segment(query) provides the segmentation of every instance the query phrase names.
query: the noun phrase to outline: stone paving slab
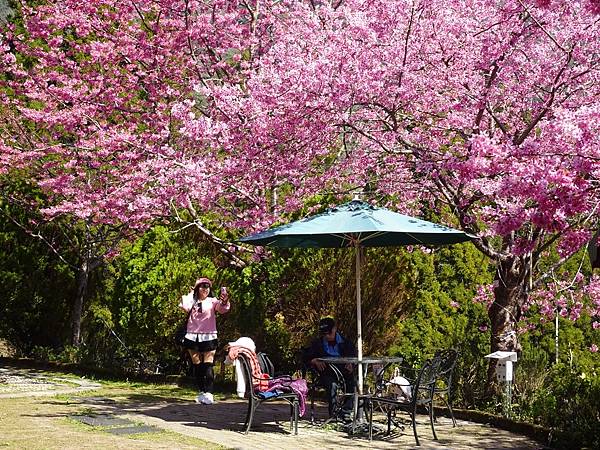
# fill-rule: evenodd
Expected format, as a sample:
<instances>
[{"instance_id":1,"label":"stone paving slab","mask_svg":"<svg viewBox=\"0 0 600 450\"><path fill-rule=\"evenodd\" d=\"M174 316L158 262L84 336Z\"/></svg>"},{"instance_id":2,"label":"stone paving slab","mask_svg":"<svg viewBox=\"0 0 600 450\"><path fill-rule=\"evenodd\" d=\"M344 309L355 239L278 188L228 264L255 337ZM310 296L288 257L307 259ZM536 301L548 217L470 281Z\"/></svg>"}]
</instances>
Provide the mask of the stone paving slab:
<instances>
[{"instance_id":1,"label":"stone paving slab","mask_svg":"<svg viewBox=\"0 0 600 450\"><path fill-rule=\"evenodd\" d=\"M130 435L135 434L160 432L161 430L153 426L143 425L137 425L129 419L114 416L106 414L101 414L99 415L78 415L68 416L72 419L87 425L97 427L103 427L103 431L117 435Z\"/></svg>"},{"instance_id":2,"label":"stone paving slab","mask_svg":"<svg viewBox=\"0 0 600 450\"><path fill-rule=\"evenodd\" d=\"M161 432L162 430L152 426L147 426L144 425L140 426L135 426L123 427L109 428L102 430L111 434L120 435L129 435L147 433L152 433Z\"/></svg>"},{"instance_id":3,"label":"stone paving slab","mask_svg":"<svg viewBox=\"0 0 600 450\"><path fill-rule=\"evenodd\" d=\"M90 416L88 415L75 415L69 417L72 419L91 426L110 427L125 425L133 425L133 422L127 419L105 415Z\"/></svg>"},{"instance_id":4,"label":"stone paving slab","mask_svg":"<svg viewBox=\"0 0 600 450\"><path fill-rule=\"evenodd\" d=\"M46 375L39 374L32 370L8 368L9 367L0 367L0 398L12 398L38 396L51 396L70 393L80 392L99 388L101 385L82 378L66 378L58 376L50 377Z\"/></svg>"}]
</instances>

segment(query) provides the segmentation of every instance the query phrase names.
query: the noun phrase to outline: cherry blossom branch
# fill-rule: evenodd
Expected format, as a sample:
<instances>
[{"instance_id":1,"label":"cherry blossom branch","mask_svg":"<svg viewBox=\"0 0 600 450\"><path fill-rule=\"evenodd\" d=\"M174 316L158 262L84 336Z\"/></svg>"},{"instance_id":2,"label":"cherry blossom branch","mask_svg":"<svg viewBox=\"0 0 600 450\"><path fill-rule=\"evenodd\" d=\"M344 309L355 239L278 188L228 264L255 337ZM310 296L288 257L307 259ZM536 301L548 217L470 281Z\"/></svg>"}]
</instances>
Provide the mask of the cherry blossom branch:
<instances>
[{"instance_id":1,"label":"cherry blossom branch","mask_svg":"<svg viewBox=\"0 0 600 450\"><path fill-rule=\"evenodd\" d=\"M230 250L230 248L235 248L239 249L241 248L248 249L233 243L224 241L209 230L204 226L201 220L198 216L197 212L193 205L189 204L187 210L191 215L193 220L175 232L179 232L191 226L195 227L214 244L215 244L222 254L223 253L231 262L231 264L239 268L246 267L247 263L241 259ZM176 216L176 220L180 222L184 221L175 209Z\"/></svg>"},{"instance_id":2,"label":"cherry blossom branch","mask_svg":"<svg viewBox=\"0 0 600 450\"><path fill-rule=\"evenodd\" d=\"M71 269L76 270L77 267L66 260L57 247L43 235L39 232L34 232L26 227L5 211L5 209L2 209L2 214L10 220L10 221L27 234L43 242L59 259Z\"/></svg>"},{"instance_id":3,"label":"cherry blossom branch","mask_svg":"<svg viewBox=\"0 0 600 450\"><path fill-rule=\"evenodd\" d=\"M408 45L410 37L414 19L415 11L415 7L414 2L411 6L411 11L405 37L404 43L402 63L401 65L402 69L399 71L398 80L398 85L401 86L402 84L402 79L405 66L406 68L408 53Z\"/></svg>"},{"instance_id":4,"label":"cherry blossom branch","mask_svg":"<svg viewBox=\"0 0 600 450\"><path fill-rule=\"evenodd\" d=\"M527 13L528 15L551 41L562 51L565 53L570 53L557 42L556 38L549 33L546 29L538 20L524 3L520 0L518 0L518 2L523 8Z\"/></svg>"},{"instance_id":5,"label":"cherry blossom branch","mask_svg":"<svg viewBox=\"0 0 600 450\"><path fill-rule=\"evenodd\" d=\"M519 136L515 132L515 137L513 141L515 145L521 145L524 141L539 122L546 114L550 109L556 96L558 82L571 61L572 53L570 52L566 61L559 71L555 76L553 86L546 101L545 102L545 106L540 110L536 116L523 131Z\"/></svg>"},{"instance_id":6,"label":"cherry blossom branch","mask_svg":"<svg viewBox=\"0 0 600 450\"><path fill-rule=\"evenodd\" d=\"M577 252L572 252L572 253L560 259L554 264L543 274L534 282L534 286L540 286L544 280L553 275L554 271L559 267L560 267ZM589 214L579 222L574 223L570 225L567 229L571 229L577 226L580 226L585 224L593 217L600 206L600 202L598 202ZM560 233L556 233L552 238L547 241L535 252L534 256L536 261L544 250L546 249L560 237Z\"/></svg>"}]
</instances>

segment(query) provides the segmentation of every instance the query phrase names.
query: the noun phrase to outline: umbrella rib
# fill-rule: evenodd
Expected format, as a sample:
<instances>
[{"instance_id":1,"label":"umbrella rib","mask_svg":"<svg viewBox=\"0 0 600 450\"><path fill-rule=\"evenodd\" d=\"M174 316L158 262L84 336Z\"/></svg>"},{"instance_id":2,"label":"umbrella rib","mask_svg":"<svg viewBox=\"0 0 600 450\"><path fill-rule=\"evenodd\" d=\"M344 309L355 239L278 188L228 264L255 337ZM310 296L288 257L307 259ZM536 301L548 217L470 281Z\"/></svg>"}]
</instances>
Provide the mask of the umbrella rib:
<instances>
[{"instance_id":1,"label":"umbrella rib","mask_svg":"<svg viewBox=\"0 0 600 450\"><path fill-rule=\"evenodd\" d=\"M339 238L343 241L348 241L350 247L356 240L351 235L347 234L342 234L332 233L331 236L333 236L337 238Z\"/></svg>"},{"instance_id":2,"label":"umbrella rib","mask_svg":"<svg viewBox=\"0 0 600 450\"><path fill-rule=\"evenodd\" d=\"M381 236L386 234L389 232L381 231L377 231L379 232L375 232L369 235L362 241L361 242L367 241L367 240Z\"/></svg>"},{"instance_id":3,"label":"umbrella rib","mask_svg":"<svg viewBox=\"0 0 600 450\"><path fill-rule=\"evenodd\" d=\"M414 234L408 233L405 234L408 236L409 236L418 242L423 246L431 248L432 245L436 245L435 244L423 242L421 239L417 238Z\"/></svg>"},{"instance_id":4,"label":"umbrella rib","mask_svg":"<svg viewBox=\"0 0 600 450\"><path fill-rule=\"evenodd\" d=\"M349 245L353 245L356 243L361 244L366 241L372 238L378 237L387 233L385 232L379 231L368 235L363 239L361 239L362 234L361 232L354 234L350 233L340 234L330 234L333 236L349 242Z\"/></svg>"},{"instance_id":5,"label":"umbrella rib","mask_svg":"<svg viewBox=\"0 0 600 450\"><path fill-rule=\"evenodd\" d=\"M405 233L409 236L421 244L421 245L428 246L428 244L426 244L421 240L419 239L414 235L410 233Z\"/></svg>"}]
</instances>

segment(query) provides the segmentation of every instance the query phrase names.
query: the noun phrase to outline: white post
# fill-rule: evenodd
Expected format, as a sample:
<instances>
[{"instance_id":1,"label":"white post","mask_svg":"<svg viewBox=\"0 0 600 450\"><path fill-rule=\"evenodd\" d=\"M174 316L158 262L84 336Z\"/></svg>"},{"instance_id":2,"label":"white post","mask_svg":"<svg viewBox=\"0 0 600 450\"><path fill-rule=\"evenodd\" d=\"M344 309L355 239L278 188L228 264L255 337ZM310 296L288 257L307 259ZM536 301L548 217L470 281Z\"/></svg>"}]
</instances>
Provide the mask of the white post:
<instances>
[{"instance_id":1,"label":"white post","mask_svg":"<svg viewBox=\"0 0 600 450\"><path fill-rule=\"evenodd\" d=\"M503 412L506 417L510 417L512 409L511 404L512 391L513 373L513 362L517 361L517 352L498 351L484 356L487 358L497 359L496 372L497 380L505 383L505 387L503 403Z\"/></svg>"},{"instance_id":2,"label":"white post","mask_svg":"<svg viewBox=\"0 0 600 450\"><path fill-rule=\"evenodd\" d=\"M559 317L558 308L556 308L555 321L555 364L559 362Z\"/></svg>"},{"instance_id":3,"label":"white post","mask_svg":"<svg viewBox=\"0 0 600 450\"><path fill-rule=\"evenodd\" d=\"M362 356L363 358L362 346L361 301L361 282L360 284L361 272L360 247L357 243L355 247L356 253L356 286L357 308L357 340L358 362L358 393L362 396L363 386Z\"/></svg>"}]
</instances>

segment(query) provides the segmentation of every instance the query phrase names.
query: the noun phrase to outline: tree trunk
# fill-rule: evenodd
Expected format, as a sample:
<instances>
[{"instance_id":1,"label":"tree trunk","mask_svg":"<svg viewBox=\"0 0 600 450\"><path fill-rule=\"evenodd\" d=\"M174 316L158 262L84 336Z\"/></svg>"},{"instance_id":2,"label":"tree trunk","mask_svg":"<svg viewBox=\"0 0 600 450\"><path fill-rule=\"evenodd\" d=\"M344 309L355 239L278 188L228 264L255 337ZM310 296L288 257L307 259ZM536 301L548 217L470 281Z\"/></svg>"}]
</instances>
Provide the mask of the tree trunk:
<instances>
[{"instance_id":1,"label":"tree trunk","mask_svg":"<svg viewBox=\"0 0 600 450\"><path fill-rule=\"evenodd\" d=\"M89 279L90 268L87 260L84 260L79 269L77 276L77 291L72 310L71 319L71 344L76 347L79 347L81 336L81 324L84 301Z\"/></svg>"},{"instance_id":2,"label":"tree trunk","mask_svg":"<svg viewBox=\"0 0 600 450\"><path fill-rule=\"evenodd\" d=\"M487 312L491 322L491 352L500 351L521 351L516 331L516 327L520 316L521 307L526 297L526 281L527 267L519 257L513 257L498 264L494 286L494 302ZM490 358L485 389L487 399L492 396L496 385L495 371L497 360Z\"/></svg>"}]
</instances>

